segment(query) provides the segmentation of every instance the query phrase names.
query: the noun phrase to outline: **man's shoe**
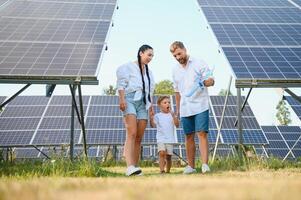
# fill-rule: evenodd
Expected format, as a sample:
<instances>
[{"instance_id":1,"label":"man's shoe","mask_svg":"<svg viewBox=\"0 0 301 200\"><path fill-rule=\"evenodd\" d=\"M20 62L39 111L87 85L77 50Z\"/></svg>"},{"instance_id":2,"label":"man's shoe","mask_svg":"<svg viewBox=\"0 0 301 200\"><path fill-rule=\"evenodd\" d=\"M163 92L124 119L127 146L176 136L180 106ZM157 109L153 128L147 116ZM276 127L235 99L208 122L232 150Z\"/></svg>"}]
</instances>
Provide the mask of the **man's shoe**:
<instances>
[{"instance_id":1,"label":"man's shoe","mask_svg":"<svg viewBox=\"0 0 301 200\"><path fill-rule=\"evenodd\" d=\"M142 173L141 169L134 166L135 165L130 165L127 169L125 175L128 176L137 175Z\"/></svg>"},{"instance_id":2,"label":"man's shoe","mask_svg":"<svg viewBox=\"0 0 301 200\"><path fill-rule=\"evenodd\" d=\"M196 169L195 169L188 165L189 166L186 166L183 172L183 174L189 174L196 173Z\"/></svg>"},{"instance_id":3,"label":"man's shoe","mask_svg":"<svg viewBox=\"0 0 301 200\"><path fill-rule=\"evenodd\" d=\"M208 165L206 164L202 164L202 173L206 173L210 172L210 169Z\"/></svg>"}]
</instances>

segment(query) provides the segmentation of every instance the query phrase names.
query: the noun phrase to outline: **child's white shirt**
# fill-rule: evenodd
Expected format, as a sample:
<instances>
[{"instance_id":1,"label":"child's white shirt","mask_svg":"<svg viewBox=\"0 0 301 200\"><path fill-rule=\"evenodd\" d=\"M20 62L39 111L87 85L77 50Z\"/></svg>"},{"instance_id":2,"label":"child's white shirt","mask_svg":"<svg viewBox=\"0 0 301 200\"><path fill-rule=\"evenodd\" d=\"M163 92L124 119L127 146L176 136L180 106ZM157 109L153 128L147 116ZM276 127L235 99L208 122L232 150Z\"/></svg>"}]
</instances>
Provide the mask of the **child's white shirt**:
<instances>
[{"instance_id":1,"label":"child's white shirt","mask_svg":"<svg viewBox=\"0 0 301 200\"><path fill-rule=\"evenodd\" d=\"M161 112L154 115L154 122L156 125L157 131L156 135L157 143L175 143L175 139L174 134L175 128L173 118L171 114L172 113L165 113Z\"/></svg>"}]
</instances>

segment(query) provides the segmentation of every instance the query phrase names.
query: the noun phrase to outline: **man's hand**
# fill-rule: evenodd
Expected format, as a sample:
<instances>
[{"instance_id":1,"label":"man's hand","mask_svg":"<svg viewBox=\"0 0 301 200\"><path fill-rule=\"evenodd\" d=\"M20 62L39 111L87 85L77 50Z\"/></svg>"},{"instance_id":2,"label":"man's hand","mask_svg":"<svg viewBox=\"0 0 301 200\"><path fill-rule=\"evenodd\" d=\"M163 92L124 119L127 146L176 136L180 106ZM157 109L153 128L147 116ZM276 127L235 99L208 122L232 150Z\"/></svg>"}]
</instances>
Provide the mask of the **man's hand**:
<instances>
[{"instance_id":1,"label":"man's hand","mask_svg":"<svg viewBox=\"0 0 301 200\"><path fill-rule=\"evenodd\" d=\"M214 85L214 79L213 78L209 78L203 82L204 84L204 86L209 87Z\"/></svg>"}]
</instances>

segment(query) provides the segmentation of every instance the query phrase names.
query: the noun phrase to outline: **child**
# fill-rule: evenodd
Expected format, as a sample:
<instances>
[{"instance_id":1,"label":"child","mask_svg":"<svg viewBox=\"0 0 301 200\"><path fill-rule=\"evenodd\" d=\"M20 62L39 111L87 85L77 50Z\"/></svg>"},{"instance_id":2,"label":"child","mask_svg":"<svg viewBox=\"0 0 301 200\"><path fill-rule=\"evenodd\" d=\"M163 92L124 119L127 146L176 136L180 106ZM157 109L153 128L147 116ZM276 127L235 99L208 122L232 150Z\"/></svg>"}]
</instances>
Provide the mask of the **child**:
<instances>
[{"instance_id":1,"label":"child","mask_svg":"<svg viewBox=\"0 0 301 200\"><path fill-rule=\"evenodd\" d=\"M174 126L179 127L179 121L177 117L171 110L170 97L168 96L160 96L158 99L157 104L160 108L160 112L154 115L150 115L150 122L152 127L156 127L157 129L157 133L156 137L158 145L159 161L160 173L168 173L170 172L171 164L171 157L173 153L173 143L175 143L174 132ZM166 165L166 172L164 169Z\"/></svg>"}]
</instances>

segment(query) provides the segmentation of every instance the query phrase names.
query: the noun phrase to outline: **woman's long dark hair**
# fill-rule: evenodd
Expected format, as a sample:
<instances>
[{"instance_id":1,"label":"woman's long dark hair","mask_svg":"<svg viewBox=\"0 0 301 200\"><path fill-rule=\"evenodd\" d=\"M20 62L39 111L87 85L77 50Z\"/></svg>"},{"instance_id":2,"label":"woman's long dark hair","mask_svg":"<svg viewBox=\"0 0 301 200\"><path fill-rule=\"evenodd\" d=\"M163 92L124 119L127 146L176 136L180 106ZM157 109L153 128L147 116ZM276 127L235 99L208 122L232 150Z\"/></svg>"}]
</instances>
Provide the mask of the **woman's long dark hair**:
<instances>
[{"instance_id":1,"label":"woman's long dark hair","mask_svg":"<svg viewBox=\"0 0 301 200\"><path fill-rule=\"evenodd\" d=\"M144 95L143 100L146 105L146 103L145 82L143 76L143 74L141 62L140 52L142 52L142 53L149 49L154 49L150 46L145 44L141 46L138 51L137 60L138 58L138 63L140 70L142 79L143 87L143 97ZM150 78L149 73L148 66L146 63L145 67L148 80L148 86L149 84L148 91L149 89L148 93L148 97L147 97L149 101L150 102L151 102L150 93Z\"/></svg>"}]
</instances>

